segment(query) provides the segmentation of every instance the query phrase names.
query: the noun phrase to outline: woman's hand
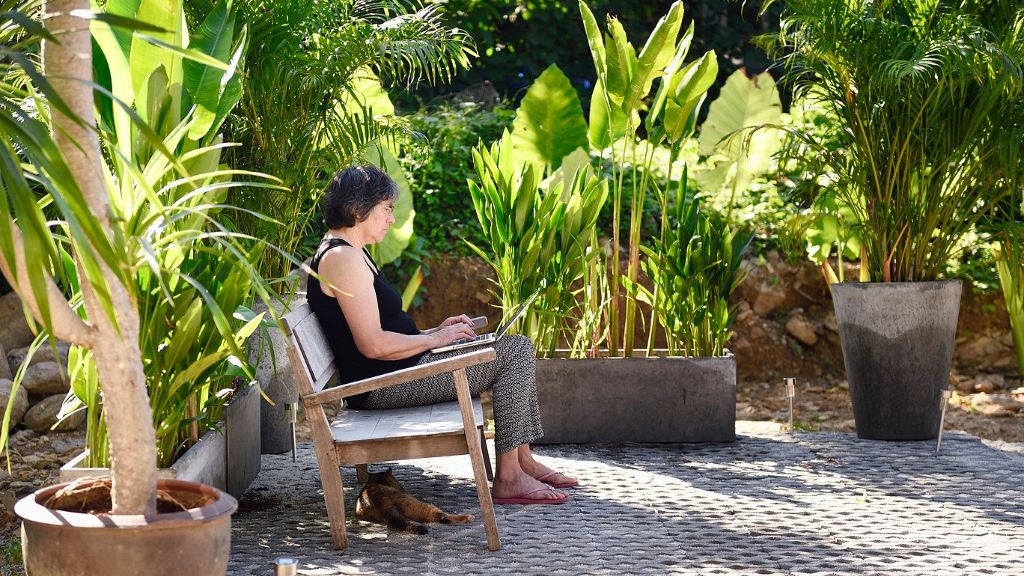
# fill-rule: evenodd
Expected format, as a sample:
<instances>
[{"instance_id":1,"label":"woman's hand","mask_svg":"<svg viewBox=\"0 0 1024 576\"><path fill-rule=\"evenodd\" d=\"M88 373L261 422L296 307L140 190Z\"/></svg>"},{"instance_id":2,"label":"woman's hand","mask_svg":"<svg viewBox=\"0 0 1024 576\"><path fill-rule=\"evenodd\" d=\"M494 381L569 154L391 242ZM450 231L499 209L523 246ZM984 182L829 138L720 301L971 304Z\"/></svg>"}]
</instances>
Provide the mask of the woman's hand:
<instances>
[{"instance_id":1,"label":"woman's hand","mask_svg":"<svg viewBox=\"0 0 1024 576\"><path fill-rule=\"evenodd\" d=\"M462 320L461 318L469 319L463 315L462 317L453 317L445 320L431 335L437 343L435 347L447 345L459 340L477 338L471 323Z\"/></svg>"},{"instance_id":2,"label":"woman's hand","mask_svg":"<svg viewBox=\"0 0 1024 576\"><path fill-rule=\"evenodd\" d=\"M450 317L443 321L437 328L440 329L460 323L467 324L471 329L473 326L473 322L471 318L464 314L461 315Z\"/></svg>"}]
</instances>

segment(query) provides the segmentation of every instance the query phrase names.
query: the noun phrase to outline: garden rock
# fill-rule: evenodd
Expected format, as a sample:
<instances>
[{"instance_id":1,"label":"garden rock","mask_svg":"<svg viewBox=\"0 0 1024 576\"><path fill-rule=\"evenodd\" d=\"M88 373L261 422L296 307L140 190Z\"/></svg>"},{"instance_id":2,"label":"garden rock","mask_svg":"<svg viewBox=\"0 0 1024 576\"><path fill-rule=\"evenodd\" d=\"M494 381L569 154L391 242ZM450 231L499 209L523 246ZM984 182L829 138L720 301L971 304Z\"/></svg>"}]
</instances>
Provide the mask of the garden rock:
<instances>
[{"instance_id":1,"label":"garden rock","mask_svg":"<svg viewBox=\"0 0 1024 576\"><path fill-rule=\"evenodd\" d=\"M42 434L51 430L58 431L65 431L74 430L84 422L86 415L84 410L77 411L57 425L57 416L60 411L65 395L60 393L46 398L30 408L24 417L24 423L35 432Z\"/></svg>"},{"instance_id":2,"label":"garden rock","mask_svg":"<svg viewBox=\"0 0 1024 576\"><path fill-rule=\"evenodd\" d=\"M788 334L806 346L813 347L818 341L818 337L812 324L800 313L796 313L786 323L785 328Z\"/></svg>"},{"instance_id":3,"label":"garden rock","mask_svg":"<svg viewBox=\"0 0 1024 576\"><path fill-rule=\"evenodd\" d=\"M71 344L57 340L56 346L57 350L57 356L54 356L53 348L47 343L38 349L32 358L31 365L46 362L56 362L66 369L68 362L68 355ZM10 369L13 374L17 372L27 355L29 347L25 346L13 349L7 355Z\"/></svg>"},{"instance_id":4,"label":"garden rock","mask_svg":"<svg viewBox=\"0 0 1024 576\"><path fill-rule=\"evenodd\" d=\"M974 391L981 392L990 393L1003 388L1005 384L1005 377L1000 374L986 374L975 377L974 386Z\"/></svg>"},{"instance_id":5,"label":"garden rock","mask_svg":"<svg viewBox=\"0 0 1024 576\"><path fill-rule=\"evenodd\" d=\"M34 336L25 319L21 299L14 291L0 297L0 343L6 349L16 348L29 345L33 341Z\"/></svg>"},{"instance_id":6,"label":"garden rock","mask_svg":"<svg viewBox=\"0 0 1024 576\"><path fill-rule=\"evenodd\" d=\"M1016 368L1012 346L1012 341L1007 345L1003 334L983 334L970 338L960 338L956 344L955 351L955 358L959 364L964 365L982 366L996 370L1012 370Z\"/></svg>"},{"instance_id":7,"label":"garden rock","mask_svg":"<svg viewBox=\"0 0 1024 576\"><path fill-rule=\"evenodd\" d=\"M778 284L773 285L767 282L762 282L758 287L752 305L752 309L755 315L762 317L769 315L780 307L785 303L787 296L783 287Z\"/></svg>"},{"instance_id":8,"label":"garden rock","mask_svg":"<svg viewBox=\"0 0 1024 576\"><path fill-rule=\"evenodd\" d=\"M12 427L20 422L29 408L29 401L28 394L23 386L19 386L15 396L11 414L10 425ZM4 378L0 380L0 410L5 410L10 400L13 383L10 379Z\"/></svg>"},{"instance_id":9,"label":"garden rock","mask_svg":"<svg viewBox=\"0 0 1024 576\"><path fill-rule=\"evenodd\" d=\"M13 373L10 368L9 364L7 360L7 356L1 343L0 346L0 379L6 378L7 379L13 379Z\"/></svg>"},{"instance_id":10,"label":"garden rock","mask_svg":"<svg viewBox=\"0 0 1024 576\"><path fill-rule=\"evenodd\" d=\"M50 361L32 363L26 370L22 385L32 394L43 396L47 396L66 393L70 388L70 383L64 368L56 362Z\"/></svg>"}]
</instances>

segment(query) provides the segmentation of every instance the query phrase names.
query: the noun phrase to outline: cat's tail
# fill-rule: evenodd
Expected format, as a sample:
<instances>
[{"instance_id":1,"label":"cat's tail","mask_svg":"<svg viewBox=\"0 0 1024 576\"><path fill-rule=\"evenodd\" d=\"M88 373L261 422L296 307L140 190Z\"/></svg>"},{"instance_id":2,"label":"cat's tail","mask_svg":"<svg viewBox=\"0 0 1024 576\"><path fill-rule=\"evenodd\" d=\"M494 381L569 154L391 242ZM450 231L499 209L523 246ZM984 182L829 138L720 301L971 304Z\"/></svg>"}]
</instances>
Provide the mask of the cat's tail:
<instances>
[{"instance_id":1,"label":"cat's tail","mask_svg":"<svg viewBox=\"0 0 1024 576\"><path fill-rule=\"evenodd\" d=\"M406 519L397 508L389 508L385 513L385 517L387 526L393 529L400 530L414 534L421 535L425 535L429 532L425 525Z\"/></svg>"}]
</instances>

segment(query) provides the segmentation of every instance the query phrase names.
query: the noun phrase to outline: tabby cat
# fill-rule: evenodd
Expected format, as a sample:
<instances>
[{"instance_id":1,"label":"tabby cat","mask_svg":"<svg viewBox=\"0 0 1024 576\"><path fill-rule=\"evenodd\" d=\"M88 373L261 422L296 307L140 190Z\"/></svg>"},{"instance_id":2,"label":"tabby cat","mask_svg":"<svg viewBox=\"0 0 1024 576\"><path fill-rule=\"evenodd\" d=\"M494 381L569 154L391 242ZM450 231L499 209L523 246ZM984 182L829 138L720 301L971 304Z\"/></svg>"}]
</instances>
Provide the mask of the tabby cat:
<instances>
[{"instance_id":1,"label":"tabby cat","mask_svg":"<svg viewBox=\"0 0 1024 576\"><path fill-rule=\"evenodd\" d=\"M365 521L384 524L389 527L420 535L427 534L428 530L421 522L460 523L471 523L474 519L472 515L456 515L445 513L436 506L423 502L404 492L400 484L391 472L391 467L383 471L369 473L369 478L359 494L356 509L356 517Z\"/></svg>"}]
</instances>

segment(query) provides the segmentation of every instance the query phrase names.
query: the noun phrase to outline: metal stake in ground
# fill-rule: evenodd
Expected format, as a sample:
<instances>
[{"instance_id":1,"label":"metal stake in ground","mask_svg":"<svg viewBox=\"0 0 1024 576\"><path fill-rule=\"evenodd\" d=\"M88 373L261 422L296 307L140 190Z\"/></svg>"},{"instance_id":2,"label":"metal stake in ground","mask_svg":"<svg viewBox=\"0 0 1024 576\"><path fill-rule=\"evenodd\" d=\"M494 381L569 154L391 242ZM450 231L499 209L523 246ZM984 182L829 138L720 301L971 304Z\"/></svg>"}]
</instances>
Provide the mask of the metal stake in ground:
<instances>
[{"instance_id":1,"label":"metal stake in ground","mask_svg":"<svg viewBox=\"0 0 1024 576\"><path fill-rule=\"evenodd\" d=\"M786 390L789 406L789 434L795 434L794 423L794 408L795 386L795 378L791 377L785 378Z\"/></svg>"},{"instance_id":2,"label":"metal stake in ground","mask_svg":"<svg viewBox=\"0 0 1024 576\"><path fill-rule=\"evenodd\" d=\"M937 437L937 441L935 450L936 454L940 451L942 436L944 425L944 419L947 407L952 393L949 389L942 390L941 401L941 407L940 424Z\"/></svg>"},{"instance_id":3,"label":"metal stake in ground","mask_svg":"<svg viewBox=\"0 0 1024 576\"><path fill-rule=\"evenodd\" d=\"M292 462L296 464L296 448L297 440L296 435L297 417L298 403L296 402L286 406L286 409L289 413L289 421L291 437L291 448Z\"/></svg>"},{"instance_id":4,"label":"metal stake in ground","mask_svg":"<svg viewBox=\"0 0 1024 576\"><path fill-rule=\"evenodd\" d=\"M275 566L275 576L296 576L297 572L298 561L296 558L286 557L280 557L274 560Z\"/></svg>"}]
</instances>

